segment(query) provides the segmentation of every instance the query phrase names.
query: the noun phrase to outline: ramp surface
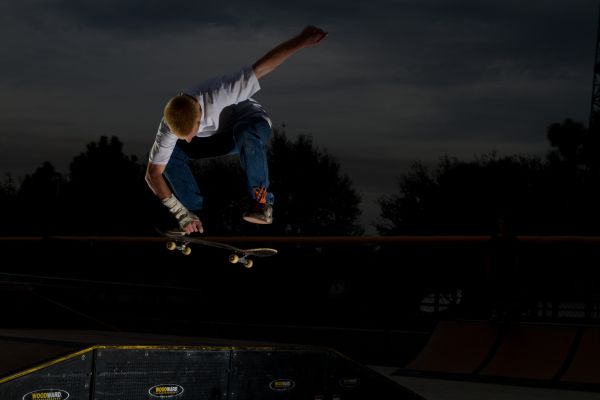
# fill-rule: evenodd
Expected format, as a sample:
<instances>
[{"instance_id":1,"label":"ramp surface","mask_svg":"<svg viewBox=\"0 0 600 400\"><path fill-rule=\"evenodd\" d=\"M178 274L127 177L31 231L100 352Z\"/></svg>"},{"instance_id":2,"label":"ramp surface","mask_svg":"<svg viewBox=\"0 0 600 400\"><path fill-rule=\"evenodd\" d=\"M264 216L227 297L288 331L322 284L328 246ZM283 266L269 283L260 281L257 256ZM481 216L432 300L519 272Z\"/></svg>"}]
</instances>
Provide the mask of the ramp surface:
<instances>
[{"instance_id":1,"label":"ramp surface","mask_svg":"<svg viewBox=\"0 0 600 400\"><path fill-rule=\"evenodd\" d=\"M569 367L563 375L560 381L582 384L591 384L600 385L600 327L586 327L583 331L580 343Z\"/></svg>"},{"instance_id":2,"label":"ramp surface","mask_svg":"<svg viewBox=\"0 0 600 400\"><path fill-rule=\"evenodd\" d=\"M481 371L481 375L485 376L552 381L557 375L563 366L572 347L577 331L577 327L563 326L541 325L510 324L499 348L495 355L488 365Z\"/></svg>"},{"instance_id":3,"label":"ramp surface","mask_svg":"<svg viewBox=\"0 0 600 400\"><path fill-rule=\"evenodd\" d=\"M490 352L498 336L498 327L494 324L483 322L467 322L443 321L436 326L428 343L419 355L406 368L417 371L440 372L454 374L470 374L475 372L482 364Z\"/></svg>"},{"instance_id":4,"label":"ramp surface","mask_svg":"<svg viewBox=\"0 0 600 400\"><path fill-rule=\"evenodd\" d=\"M432 333L429 341L414 360L405 367L396 370L393 375L466 380L478 382L495 383L593 391L600 391L600 327L504 322L445 321L439 323Z\"/></svg>"}]
</instances>

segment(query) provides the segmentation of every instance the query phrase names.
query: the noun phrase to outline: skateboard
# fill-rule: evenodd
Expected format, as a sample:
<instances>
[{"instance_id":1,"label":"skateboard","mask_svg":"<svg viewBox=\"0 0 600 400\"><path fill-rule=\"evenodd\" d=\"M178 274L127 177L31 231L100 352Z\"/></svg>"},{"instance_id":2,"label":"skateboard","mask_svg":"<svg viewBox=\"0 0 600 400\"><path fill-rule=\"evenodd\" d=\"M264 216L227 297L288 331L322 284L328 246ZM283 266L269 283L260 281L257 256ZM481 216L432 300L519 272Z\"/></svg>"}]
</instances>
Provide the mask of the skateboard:
<instances>
[{"instance_id":1,"label":"skateboard","mask_svg":"<svg viewBox=\"0 0 600 400\"><path fill-rule=\"evenodd\" d=\"M229 262L234 263L241 263L245 267L250 269L253 265L253 260L248 257L265 257L274 255L278 253L277 249L267 248L259 248L243 249L230 245L222 243L191 236L181 231L164 231L157 229L160 234L171 240L167 241L166 246L168 250L179 250L185 255L191 254L191 249L189 245L191 243L228 250L232 252L229 257Z\"/></svg>"}]
</instances>

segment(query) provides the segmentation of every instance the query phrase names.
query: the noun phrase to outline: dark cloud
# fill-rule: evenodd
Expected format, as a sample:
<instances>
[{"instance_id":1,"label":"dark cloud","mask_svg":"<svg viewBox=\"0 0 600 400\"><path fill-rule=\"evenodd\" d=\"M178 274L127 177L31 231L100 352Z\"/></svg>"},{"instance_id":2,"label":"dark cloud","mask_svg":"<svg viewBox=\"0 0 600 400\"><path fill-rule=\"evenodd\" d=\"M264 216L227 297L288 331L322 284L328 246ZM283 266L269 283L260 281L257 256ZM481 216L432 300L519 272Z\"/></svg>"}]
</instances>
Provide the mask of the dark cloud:
<instances>
[{"instance_id":1,"label":"dark cloud","mask_svg":"<svg viewBox=\"0 0 600 400\"><path fill-rule=\"evenodd\" d=\"M175 0L168 1L150 0L123 1L115 0L100 1L86 0L56 0L47 5L50 9L90 27L107 30L118 30L128 32L155 32L159 30L169 29L186 30L195 28L200 24L235 24L240 18L230 11L234 3L226 2L210 2Z\"/></svg>"},{"instance_id":2,"label":"dark cloud","mask_svg":"<svg viewBox=\"0 0 600 400\"><path fill-rule=\"evenodd\" d=\"M259 28L264 27L282 26L300 21L304 23L312 19L326 20L330 21L354 15L360 7L350 2L345 4L335 1L310 1L300 2L256 1L250 2L238 0L215 2L176 0L169 1L151 0L137 0L129 1L109 0L100 2L91 0L56 0L48 3L47 8L75 21L97 29L121 31L136 34L141 34L167 30L183 31L196 30L204 26L215 26L236 27L242 26Z\"/></svg>"},{"instance_id":3,"label":"dark cloud","mask_svg":"<svg viewBox=\"0 0 600 400\"><path fill-rule=\"evenodd\" d=\"M0 36L4 38L0 51L0 105L3 111L0 127L3 139L2 170L15 170L48 161L61 165L84 148L85 144L107 134L120 136L128 151L143 157L150 145L166 98L174 92L213 75L229 72L251 62L311 22L331 32L324 44L305 51L265 78L257 98L266 106L276 124L287 123L289 134L309 133L341 161L370 199L395 189L388 178L402 173L413 160L436 160L441 154L468 156L494 150L504 153L527 152L541 154L549 148L544 134L548 125L568 117L585 122L589 112L598 12L597 3L585 0L534 1L510 0L423 0L319 1L290 2L270 0L211 2L192 1L122 0L16 0L0 3ZM25 155L15 158L13 148Z\"/></svg>"}]
</instances>

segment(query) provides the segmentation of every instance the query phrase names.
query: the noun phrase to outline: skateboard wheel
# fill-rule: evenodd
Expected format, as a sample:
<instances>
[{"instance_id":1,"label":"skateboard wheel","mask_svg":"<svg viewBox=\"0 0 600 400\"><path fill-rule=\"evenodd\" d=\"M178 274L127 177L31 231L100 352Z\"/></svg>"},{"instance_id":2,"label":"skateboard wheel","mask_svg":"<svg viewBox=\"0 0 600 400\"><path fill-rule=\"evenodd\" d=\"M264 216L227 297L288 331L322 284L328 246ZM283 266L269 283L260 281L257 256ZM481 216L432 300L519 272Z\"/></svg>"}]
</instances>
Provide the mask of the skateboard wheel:
<instances>
[{"instance_id":1,"label":"skateboard wheel","mask_svg":"<svg viewBox=\"0 0 600 400\"><path fill-rule=\"evenodd\" d=\"M239 262L239 257L235 254L233 254L229 256L229 261L230 263L234 263L234 264L238 262Z\"/></svg>"},{"instance_id":2,"label":"skateboard wheel","mask_svg":"<svg viewBox=\"0 0 600 400\"><path fill-rule=\"evenodd\" d=\"M191 253L191 248L189 247L185 247L182 249L182 253L187 256L188 255Z\"/></svg>"},{"instance_id":3,"label":"skateboard wheel","mask_svg":"<svg viewBox=\"0 0 600 400\"><path fill-rule=\"evenodd\" d=\"M245 268L252 268L253 264L253 261L250 259L248 259L244 261L244 264Z\"/></svg>"},{"instance_id":4,"label":"skateboard wheel","mask_svg":"<svg viewBox=\"0 0 600 400\"><path fill-rule=\"evenodd\" d=\"M168 250L173 250L177 248L175 247L177 247L175 242L170 241L166 243L166 246Z\"/></svg>"}]
</instances>

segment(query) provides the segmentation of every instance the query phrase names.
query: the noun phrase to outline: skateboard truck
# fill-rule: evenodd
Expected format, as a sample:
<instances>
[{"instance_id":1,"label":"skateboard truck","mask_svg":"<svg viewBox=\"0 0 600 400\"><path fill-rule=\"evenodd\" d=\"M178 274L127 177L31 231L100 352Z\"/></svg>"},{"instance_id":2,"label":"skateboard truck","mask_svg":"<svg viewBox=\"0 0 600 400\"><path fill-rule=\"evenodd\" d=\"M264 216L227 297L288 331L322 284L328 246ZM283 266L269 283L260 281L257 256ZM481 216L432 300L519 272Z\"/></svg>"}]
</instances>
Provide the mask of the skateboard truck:
<instances>
[{"instance_id":1,"label":"skateboard truck","mask_svg":"<svg viewBox=\"0 0 600 400\"><path fill-rule=\"evenodd\" d=\"M181 251L184 255L188 255L191 254L191 248L187 245L188 243L184 241L183 243L179 244L173 241L168 241L166 244L167 249L170 250L174 250L176 249Z\"/></svg>"},{"instance_id":2,"label":"skateboard truck","mask_svg":"<svg viewBox=\"0 0 600 400\"><path fill-rule=\"evenodd\" d=\"M243 264L245 268L250 268L254 265L252 260L247 258L247 255L240 257L236 254L231 254L229 257L229 262L233 264L238 263L239 263Z\"/></svg>"}]
</instances>

